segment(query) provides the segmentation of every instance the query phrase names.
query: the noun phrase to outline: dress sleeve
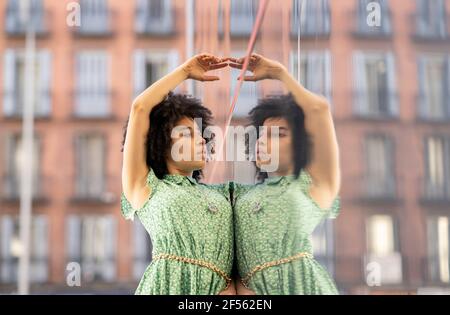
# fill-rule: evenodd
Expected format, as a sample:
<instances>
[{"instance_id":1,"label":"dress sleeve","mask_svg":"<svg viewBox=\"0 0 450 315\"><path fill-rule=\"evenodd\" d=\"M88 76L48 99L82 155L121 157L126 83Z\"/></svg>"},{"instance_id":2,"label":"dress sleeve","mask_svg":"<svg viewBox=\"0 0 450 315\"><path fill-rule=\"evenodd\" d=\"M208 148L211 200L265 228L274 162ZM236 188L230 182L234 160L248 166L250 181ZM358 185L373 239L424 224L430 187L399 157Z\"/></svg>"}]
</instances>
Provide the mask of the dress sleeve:
<instances>
[{"instance_id":1,"label":"dress sleeve","mask_svg":"<svg viewBox=\"0 0 450 315\"><path fill-rule=\"evenodd\" d=\"M341 203L340 196L336 196L332 203L332 205L328 208L324 208L320 207L314 199L310 195L309 190L311 185L313 181L311 175L303 168L299 176L299 182L301 189L305 195L310 199L312 203L319 211L324 213L325 218L333 219L337 218L340 212L341 207Z\"/></svg>"},{"instance_id":2,"label":"dress sleeve","mask_svg":"<svg viewBox=\"0 0 450 315\"><path fill-rule=\"evenodd\" d=\"M150 169L147 175L146 183L151 189L151 193L149 197L139 209L137 209L133 208L131 204L127 199L123 191L121 193L121 212L124 218L128 220L134 221L135 213L143 209L147 206L148 202L151 198L155 192L159 181L154 172L153 169Z\"/></svg>"}]
</instances>

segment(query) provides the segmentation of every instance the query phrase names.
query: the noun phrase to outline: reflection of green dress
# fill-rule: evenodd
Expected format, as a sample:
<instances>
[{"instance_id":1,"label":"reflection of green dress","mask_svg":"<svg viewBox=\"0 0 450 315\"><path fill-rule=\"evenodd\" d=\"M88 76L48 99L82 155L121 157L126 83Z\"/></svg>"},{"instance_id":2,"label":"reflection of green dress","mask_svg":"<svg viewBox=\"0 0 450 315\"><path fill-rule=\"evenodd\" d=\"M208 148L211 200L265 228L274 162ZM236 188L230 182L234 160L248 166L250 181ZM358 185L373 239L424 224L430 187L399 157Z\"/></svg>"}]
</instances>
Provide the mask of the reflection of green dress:
<instances>
[{"instance_id":1,"label":"reflection of green dress","mask_svg":"<svg viewBox=\"0 0 450 315\"><path fill-rule=\"evenodd\" d=\"M293 176L272 177L257 185L248 185L234 184L233 194L235 234L237 266L240 276L244 279L256 266L296 255L301 252L307 252L306 256L257 271L248 280L247 286L257 294L293 295L298 294L338 294L335 283L324 268L311 256L307 256L313 254L310 236L317 225L326 218L336 218L340 208L340 198L336 197L330 209L322 209L309 195L309 185L313 182L311 177L304 168L297 179Z\"/></svg>"},{"instance_id":2,"label":"reflection of green dress","mask_svg":"<svg viewBox=\"0 0 450 315\"><path fill-rule=\"evenodd\" d=\"M135 212L143 225L150 235L153 247L153 259L159 254L170 254L209 263L222 272L216 272L216 268L206 267L195 263L166 258L153 260L147 268L134 294L180 295L189 294L203 295L210 294L217 294L226 287L226 279L223 275L230 276L233 262L233 234L232 213L229 194L229 185L209 185L199 184L191 177L179 175L167 175L162 179L158 179L151 169L147 177L147 184L152 188L152 195L140 209L133 209L122 191L121 198L121 212L125 218L133 220Z\"/></svg>"}]
</instances>

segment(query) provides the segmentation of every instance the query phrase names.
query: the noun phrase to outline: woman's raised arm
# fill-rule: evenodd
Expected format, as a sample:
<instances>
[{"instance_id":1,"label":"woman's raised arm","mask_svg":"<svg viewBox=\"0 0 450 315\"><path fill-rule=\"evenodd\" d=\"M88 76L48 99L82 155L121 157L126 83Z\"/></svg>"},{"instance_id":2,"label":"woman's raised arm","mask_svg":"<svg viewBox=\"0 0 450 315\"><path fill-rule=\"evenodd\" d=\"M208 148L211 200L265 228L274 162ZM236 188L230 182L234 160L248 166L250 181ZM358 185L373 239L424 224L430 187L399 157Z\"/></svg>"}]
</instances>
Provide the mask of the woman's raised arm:
<instances>
[{"instance_id":1,"label":"woman's raised arm","mask_svg":"<svg viewBox=\"0 0 450 315\"><path fill-rule=\"evenodd\" d=\"M201 81L215 81L220 79L215 76L208 76L204 74L208 71L225 67L228 63L223 63L221 59L208 54L200 54L188 60L173 71L154 83L135 98L132 104L128 120L126 137L124 142L122 176L122 188L125 195L134 208L138 208L147 198L151 193L150 189L146 183L146 177L149 171L146 161L146 140L150 125L150 113L154 107L164 100L167 94L184 81L189 78Z\"/></svg>"}]
</instances>

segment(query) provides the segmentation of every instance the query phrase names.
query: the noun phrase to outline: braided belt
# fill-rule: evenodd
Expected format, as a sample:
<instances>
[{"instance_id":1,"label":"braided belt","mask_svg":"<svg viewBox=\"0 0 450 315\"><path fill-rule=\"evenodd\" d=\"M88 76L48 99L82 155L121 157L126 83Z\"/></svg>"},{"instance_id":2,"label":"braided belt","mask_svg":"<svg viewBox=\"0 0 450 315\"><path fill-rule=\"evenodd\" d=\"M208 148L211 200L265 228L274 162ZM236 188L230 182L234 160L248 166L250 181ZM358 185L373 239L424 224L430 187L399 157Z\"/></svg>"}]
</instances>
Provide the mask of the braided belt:
<instances>
[{"instance_id":1,"label":"braided belt","mask_svg":"<svg viewBox=\"0 0 450 315\"><path fill-rule=\"evenodd\" d=\"M273 261L263 263L263 264L258 265L251 270L245 277L241 279L241 283L247 288L249 289L248 285L250 280L254 275L256 273L267 268L287 263L302 258L308 258L312 259L313 257L314 256L310 253L306 252L301 252L299 253L289 257Z\"/></svg>"},{"instance_id":2,"label":"braided belt","mask_svg":"<svg viewBox=\"0 0 450 315\"><path fill-rule=\"evenodd\" d=\"M225 272L215 265L209 262L202 260L175 255L173 254L162 253L154 256L152 260L166 259L184 262L187 263L201 266L207 268L220 275L226 282L226 290L230 285L232 281L232 280Z\"/></svg>"}]
</instances>

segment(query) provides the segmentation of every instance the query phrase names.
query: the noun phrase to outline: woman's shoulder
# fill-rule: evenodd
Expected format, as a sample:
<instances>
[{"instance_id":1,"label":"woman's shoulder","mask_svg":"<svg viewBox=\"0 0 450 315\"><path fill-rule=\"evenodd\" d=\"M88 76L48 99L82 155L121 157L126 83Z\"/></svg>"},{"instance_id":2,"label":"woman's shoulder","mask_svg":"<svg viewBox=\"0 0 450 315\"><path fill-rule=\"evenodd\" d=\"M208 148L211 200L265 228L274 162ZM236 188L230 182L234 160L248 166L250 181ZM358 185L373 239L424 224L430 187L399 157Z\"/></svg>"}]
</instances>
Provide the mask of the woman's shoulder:
<instances>
[{"instance_id":1,"label":"woman's shoulder","mask_svg":"<svg viewBox=\"0 0 450 315\"><path fill-rule=\"evenodd\" d=\"M146 195L142 204L137 207L133 206L129 198L128 199L123 190L121 193L120 200L121 212L124 218L128 220L134 220L135 214L147 208L151 199L157 191L160 181L152 169L150 168L146 176L146 184L148 188L146 191Z\"/></svg>"}]
</instances>

